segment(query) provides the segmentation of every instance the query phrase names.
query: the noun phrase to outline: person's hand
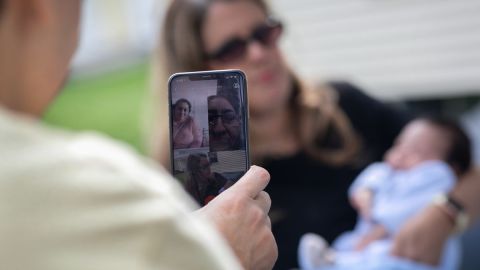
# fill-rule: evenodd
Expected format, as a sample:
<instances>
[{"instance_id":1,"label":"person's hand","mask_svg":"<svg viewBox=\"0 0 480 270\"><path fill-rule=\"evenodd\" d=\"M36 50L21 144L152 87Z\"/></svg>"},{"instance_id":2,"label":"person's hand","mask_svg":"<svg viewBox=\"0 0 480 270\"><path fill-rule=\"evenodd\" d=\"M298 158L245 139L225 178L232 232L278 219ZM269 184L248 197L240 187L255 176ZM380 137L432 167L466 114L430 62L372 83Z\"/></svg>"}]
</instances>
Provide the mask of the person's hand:
<instances>
[{"instance_id":1,"label":"person's hand","mask_svg":"<svg viewBox=\"0 0 480 270\"><path fill-rule=\"evenodd\" d=\"M355 250L359 251L364 249L371 243L378 240L386 238L388 234L388 232L383 225L377 224L366 234L358 241L355 246Z\"/></svg>"},{"instance_id":2,"label":"person's hand","mask_svg":"<svg viewBox=\"0 0 480 270\"><path fill-rule=\"evenodd\" d=\"M371 208L373 196L373 194L371 190L364 188L360 188L354 193L351 199L352 205L359 213L363 218L369 220L371 215Z\"/></svg>"},{"instance_id":3,"label":"person's hand","mask_svg":"<svg viewBox=\"0 0 480 270\"><path fill-rule=\"evenodd\" d=\"M270 178L269 173L264 169L253 165L248 172L230 188L224 191L203 208L197 212L212 221L227 240L242 264L247 269L272 269L278 255L277 246L271 230L271 224L268 214L271 204L270 196L262 190L267 186Z\"/></svg>"},{"instance_id":4,"label":"person's hand","mask_svg":"<svg viewBox=\"0 0 480 270\"><path fill-rule=\"evenodd\" d=\"M392 251L392 255L415 261L421 263L432 265L438 265L442 256L444 245L453 229L453 224L444 213L440 212L443 210L436 208L439 206L430 206L419 214L410 219L395 236Z\"/></svg>"}]
</instances>

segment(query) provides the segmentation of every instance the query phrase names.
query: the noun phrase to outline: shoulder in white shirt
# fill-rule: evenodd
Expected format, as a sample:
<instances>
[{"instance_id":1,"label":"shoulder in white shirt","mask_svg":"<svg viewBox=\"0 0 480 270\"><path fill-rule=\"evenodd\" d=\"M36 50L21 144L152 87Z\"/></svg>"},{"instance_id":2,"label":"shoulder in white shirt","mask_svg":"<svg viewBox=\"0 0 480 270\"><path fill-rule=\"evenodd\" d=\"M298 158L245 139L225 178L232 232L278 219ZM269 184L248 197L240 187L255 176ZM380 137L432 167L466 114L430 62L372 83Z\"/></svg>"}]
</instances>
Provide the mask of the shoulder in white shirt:
<instances>
[{"instance_id":1,"label":"shoulder in white shirt","mask_svg":"<svg viewBox=\"0 0 480 270\"><path fill-rule=\"evenodd\" d=\"M5 269L168 269L240 269L238 262L224 240L209 223L191 215L196 205L183 190L181 186L164 171L135 154L133 150L93 133L77 134L51 128L27 117L16 115L0 107L0 219L2 223L0 227L0 261Z\"/></svg>"}]
</instances>

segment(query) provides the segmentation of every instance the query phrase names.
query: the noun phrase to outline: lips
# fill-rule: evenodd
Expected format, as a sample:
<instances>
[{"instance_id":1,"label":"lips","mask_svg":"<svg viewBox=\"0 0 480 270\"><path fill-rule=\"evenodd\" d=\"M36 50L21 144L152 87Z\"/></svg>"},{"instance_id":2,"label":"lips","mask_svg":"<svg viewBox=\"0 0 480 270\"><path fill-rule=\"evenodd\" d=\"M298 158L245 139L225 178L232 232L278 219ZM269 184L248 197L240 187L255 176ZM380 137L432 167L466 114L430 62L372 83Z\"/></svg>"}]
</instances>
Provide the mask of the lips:
<instances>
[{"instance_id":1,"label":"lips","mask_svg":"<svg viewBox=\"0 0 480 270\"><path fill-rule=\"evenodd\" d=\"M261 72L258 78L260 82L265 83L271 82L274 78L274 73L270 71L264 71L266 72Z\"/></svg>"}]
</instances>

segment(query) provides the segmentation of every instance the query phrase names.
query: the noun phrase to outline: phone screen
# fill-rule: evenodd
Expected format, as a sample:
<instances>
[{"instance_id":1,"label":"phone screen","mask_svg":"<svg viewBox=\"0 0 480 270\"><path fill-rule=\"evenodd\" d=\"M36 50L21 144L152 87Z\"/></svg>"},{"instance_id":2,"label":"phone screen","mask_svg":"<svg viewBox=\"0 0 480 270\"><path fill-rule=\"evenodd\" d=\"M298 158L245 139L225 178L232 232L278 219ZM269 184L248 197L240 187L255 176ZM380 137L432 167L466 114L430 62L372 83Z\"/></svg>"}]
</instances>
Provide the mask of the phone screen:
<instances>
[{"instance_id":1,"label":"phone screen","mask_svg":"<svg viewBox=\"0 0 480 270\"><path fill-rule=\"evenodd\" d=\"M246 80L243 72L235 70L219 71L180 73L172 75L169 81L170 122L170 138L172 170L174 177L180 180L193 198L202 206L229 187L243 175L250 168L248 146L248 125L246 89Z\"/></svg>"}]
</instances>

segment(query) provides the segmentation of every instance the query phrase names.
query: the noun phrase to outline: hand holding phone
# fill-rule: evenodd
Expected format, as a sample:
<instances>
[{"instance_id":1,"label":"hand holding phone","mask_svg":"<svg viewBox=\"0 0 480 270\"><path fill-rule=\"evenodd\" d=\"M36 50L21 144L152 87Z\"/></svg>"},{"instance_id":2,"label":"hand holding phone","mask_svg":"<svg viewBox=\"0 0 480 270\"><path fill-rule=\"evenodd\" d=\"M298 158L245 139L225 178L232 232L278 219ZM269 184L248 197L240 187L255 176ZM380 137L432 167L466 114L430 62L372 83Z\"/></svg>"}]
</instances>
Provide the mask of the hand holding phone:
<instances>
[{"instance_id":1,"label":"hand holding phone","mask_svg":"<svg viewBox=\"0 0 480 270\"><path fill-rule=\"evenodd\" d=\"M272 269L273 266L278 256L277 246L271 230L271 222L268 215L271 205L271 201L269 195L263 191L269 182L270 176L268 172L264 169L253 165L248 172L230 189L220 194L216 200L203 207L196 212L211 221L223 235L230 245L245 269Z\"/></svg>"},{"instance_id":2,"label":"hand holding phone","mask_svg":"<svg viewBox=\"0 0 480 270\"><path fill-rule=\"evenodd\" d=\"M215 71L180 73L172 75L169 81L170 127L172 171L174 176L182 181L186 189L199 204L203 206L238 180L250 167L248 147L248 127L246 85L246 80L243 72L236 70L228 70L224 71Z\"/></svg>"}]
</instances>

